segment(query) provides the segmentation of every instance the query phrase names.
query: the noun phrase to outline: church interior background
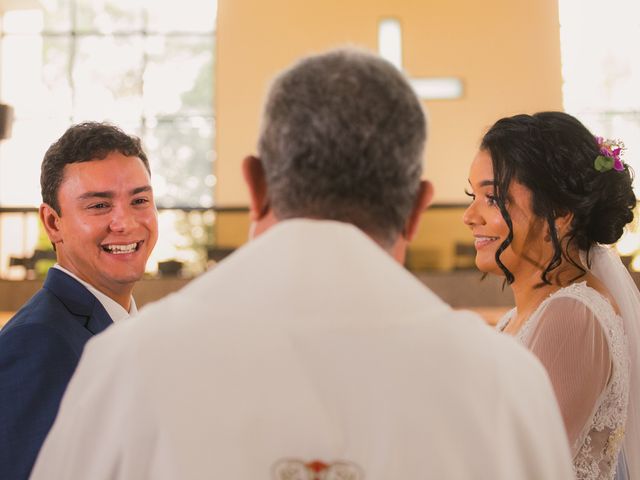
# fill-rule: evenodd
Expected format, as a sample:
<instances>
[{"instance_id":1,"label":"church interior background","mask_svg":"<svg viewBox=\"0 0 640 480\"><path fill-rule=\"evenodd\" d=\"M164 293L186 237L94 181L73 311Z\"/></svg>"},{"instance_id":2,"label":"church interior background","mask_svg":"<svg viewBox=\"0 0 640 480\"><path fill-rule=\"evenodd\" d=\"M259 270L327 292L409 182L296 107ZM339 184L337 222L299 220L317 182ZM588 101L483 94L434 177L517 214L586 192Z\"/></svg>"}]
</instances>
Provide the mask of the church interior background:
<instances>
[{"instance_id":1,"label":"church interior background","mask_svg":"<svg viewBox=\"0 0 640 480\"><path fill-rule=\"evenodd\" d=\"M241 158L255 151L263 98L272 77L299 57L348 44L380 53L407 74L423 102L429 118L429 138L425 158L425 176L436 184L435 204L424 213L421 228L409 251L406 266L454 307L478 309L491 321L514 301L498 279L485 279L474 268L472 238L461 220L467 201L464 194L468 168L484 131L501 116L548 110L564 110L579 117L591 130L606 137L624 139L628 152L625 160L640 171L640 65L640 5L630 0L610 0L604 9L597 0L485 0L351 0L345 1L239 0L0 0L0 179L0 313L0 321L21 305L39 286L54 256L38 223L40 161L48 145L72 123L87 120L108 120L141 137L151 160L154 187L160 214L160 241L148 265L147 278L135 288L140 305L177 289L247 241L248 199L240 173ZM640 234L635 224L616 246L632 271L640 270Z\"/></svg>"}]
</instances>

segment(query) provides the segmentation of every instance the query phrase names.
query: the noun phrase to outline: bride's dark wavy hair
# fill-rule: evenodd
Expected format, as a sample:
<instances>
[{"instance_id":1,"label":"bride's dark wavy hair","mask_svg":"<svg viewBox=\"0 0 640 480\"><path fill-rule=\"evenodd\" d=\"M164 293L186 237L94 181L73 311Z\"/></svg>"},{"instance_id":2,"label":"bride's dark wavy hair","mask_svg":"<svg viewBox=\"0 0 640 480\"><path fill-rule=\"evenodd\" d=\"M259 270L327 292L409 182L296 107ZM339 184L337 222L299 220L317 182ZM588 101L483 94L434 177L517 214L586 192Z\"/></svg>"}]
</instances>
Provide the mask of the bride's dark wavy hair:
<instances>
[{"instance_id":1,"label":"bride's dark wavy hair","mask_svg":"<svg viewBox=\"0 0 640 480\"><path fill-rule=\"evenodd\" d=\"M490 154L494 175L496 202L510 233L496 252L495 259L510 285L514 280L514 276L500 260L501 255L513 240L513 229L511 217L506 207L511 182L516 181L531 191L533 213L546 222L554 253L541 275L543 284L551 284L547 275L561 264L563 258L583 272L578 278L587 273L582 264L569 255L570 248L574 246L587 253L587 267L590 267L589 252L594 243L613 244L620 238L626 225L633 220L633 210L636 205L636 198L632 188L633 172L626 164L623 171L610 170L605 172L596 171L593 163L599 154L599 147L593 134L580 122L570 115L560 112L542 112L532 115L518 115L498 120L483 137L480 148ZM555 219L569 213L573 216L565 242L561 242L555 227Z\"/></svg>"}]
</instances>

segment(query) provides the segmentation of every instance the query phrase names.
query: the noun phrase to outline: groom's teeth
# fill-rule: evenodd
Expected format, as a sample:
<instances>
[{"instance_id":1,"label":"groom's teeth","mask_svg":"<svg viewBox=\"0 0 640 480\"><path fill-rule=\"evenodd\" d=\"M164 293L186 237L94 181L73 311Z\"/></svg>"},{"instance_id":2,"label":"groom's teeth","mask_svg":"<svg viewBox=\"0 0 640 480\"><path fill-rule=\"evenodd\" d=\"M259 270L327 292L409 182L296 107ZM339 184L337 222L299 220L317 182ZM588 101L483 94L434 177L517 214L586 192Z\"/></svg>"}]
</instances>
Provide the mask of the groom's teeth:
<instances>
[{"instance_id":1,"label":"groom's teeth","mask_svg":"<svg viewBox=\"0 0 640 480\"><path fill-rule=\"evenodd\" d=\"M123 254L130 253L134 252L137 248L138 243L133 243L126 245L107 245L103 246L103 249L108 252L114 254Z\"/></svg>"}]
</instances>

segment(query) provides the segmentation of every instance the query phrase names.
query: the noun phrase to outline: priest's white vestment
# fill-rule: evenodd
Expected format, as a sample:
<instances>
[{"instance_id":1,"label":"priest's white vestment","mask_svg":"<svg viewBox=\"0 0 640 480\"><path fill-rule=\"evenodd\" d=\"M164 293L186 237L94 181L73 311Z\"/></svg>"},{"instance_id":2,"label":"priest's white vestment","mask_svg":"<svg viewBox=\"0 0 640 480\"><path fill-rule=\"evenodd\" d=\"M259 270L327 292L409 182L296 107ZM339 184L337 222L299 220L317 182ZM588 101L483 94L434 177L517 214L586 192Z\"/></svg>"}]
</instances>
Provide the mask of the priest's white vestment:
<instances>
[{"instance_id":1,"label":"priest's white vestment","mask_svg":"<svg viewBox=\"0 0 640 480\"><path fill-rule=\"evenodd\" d=\"M566 480L572 478L571 460L561 418L545 371L534 357L510 338L495 333L473 313L453 311L361 231L350 225L331 221L291 220L279 223L178 292L141 310L139 316L114 326L88 344L34 470L32 479L98 480L285 479L419 479Z\"/></svg>"}]
</instances>

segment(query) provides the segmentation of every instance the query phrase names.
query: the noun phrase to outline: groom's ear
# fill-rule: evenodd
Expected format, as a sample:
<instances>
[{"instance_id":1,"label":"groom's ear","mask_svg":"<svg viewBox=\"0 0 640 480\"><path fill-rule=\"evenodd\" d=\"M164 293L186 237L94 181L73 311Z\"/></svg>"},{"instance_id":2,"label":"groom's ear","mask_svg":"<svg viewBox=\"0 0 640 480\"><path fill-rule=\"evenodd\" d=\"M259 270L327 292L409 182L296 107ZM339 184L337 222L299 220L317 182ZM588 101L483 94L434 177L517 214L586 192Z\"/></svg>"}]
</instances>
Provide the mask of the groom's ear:
<instances>
[{"instance_id":1,"label":"groom's ear","mask_svg":"<svg viewBox=\"0 0 640 480\"><path fill-rule=\"evenodd\" d=\"M56 244L63 242L63 236L60 227L60 216L55 209L46 203L42 203L39 208L39 214L41 222L52 245L54 250L56 250Z\"/></svg>"}]
</instances>

